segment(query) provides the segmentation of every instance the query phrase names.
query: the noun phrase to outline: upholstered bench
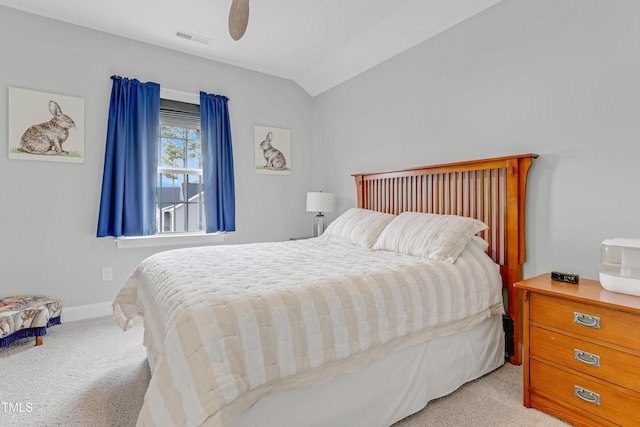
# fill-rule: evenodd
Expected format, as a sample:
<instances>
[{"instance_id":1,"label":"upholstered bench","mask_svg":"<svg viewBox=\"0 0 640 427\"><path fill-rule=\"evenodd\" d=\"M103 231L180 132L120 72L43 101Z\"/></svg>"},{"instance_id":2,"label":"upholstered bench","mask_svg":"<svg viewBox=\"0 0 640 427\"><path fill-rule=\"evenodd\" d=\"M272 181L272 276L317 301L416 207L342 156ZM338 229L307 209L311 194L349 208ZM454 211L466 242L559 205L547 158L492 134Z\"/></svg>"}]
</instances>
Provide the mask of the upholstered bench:
<instances>
[{"instance_id":1,"label":"upholstered bench","mask_svg":"<svg viewBox=\"0 0 640 427\"><path fill-rule=\"evenodd\" d=\"M61 300L45 297L47 296L16 296L0 299L0 347L6 346L19 339L27 337L36 337L36 345L42 345L42 338L46 333L47 328L60 323L60 319L62 308Z\"/></svg>"}]
</instances>

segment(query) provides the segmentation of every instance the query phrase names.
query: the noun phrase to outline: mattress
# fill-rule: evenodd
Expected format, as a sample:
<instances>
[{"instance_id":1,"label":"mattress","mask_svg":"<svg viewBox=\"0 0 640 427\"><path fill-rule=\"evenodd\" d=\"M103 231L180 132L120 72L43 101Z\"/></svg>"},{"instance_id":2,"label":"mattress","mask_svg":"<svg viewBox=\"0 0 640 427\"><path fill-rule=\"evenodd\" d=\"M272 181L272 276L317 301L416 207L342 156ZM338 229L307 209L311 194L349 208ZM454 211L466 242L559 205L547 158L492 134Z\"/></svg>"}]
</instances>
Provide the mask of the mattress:
<instances>
[{"instance_id":1,"label":"mattress","mask_svg":"<svg viewBox=\"0 0 640 427\"><path fill-rule=\"evenodd\" d=\"M479 247L469 244L454 264L363 248L330 238L317 238L308 240L174 250L155 255L143 261L122 288L114 303L114 316L124 330L140 314L145 319L145 341L153 368L152 377L138 421L139 425L200 425L231 426L257 402L270 393L322 383L343 374L356 371L394 351L400 351L430 339L447 336L472 328L493 315L503 313L499 269Z\"/></svg>"}]
</instances>

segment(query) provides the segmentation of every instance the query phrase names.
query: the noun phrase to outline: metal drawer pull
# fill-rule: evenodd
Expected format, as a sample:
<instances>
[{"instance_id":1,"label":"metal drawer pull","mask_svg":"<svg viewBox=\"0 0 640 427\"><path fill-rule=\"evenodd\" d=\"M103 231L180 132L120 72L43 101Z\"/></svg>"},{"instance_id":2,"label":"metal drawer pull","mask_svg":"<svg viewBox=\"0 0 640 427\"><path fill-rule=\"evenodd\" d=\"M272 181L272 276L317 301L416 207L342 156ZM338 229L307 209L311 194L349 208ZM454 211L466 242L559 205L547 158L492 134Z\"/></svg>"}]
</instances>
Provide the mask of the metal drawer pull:
<instances>
[{"instance_id":1,"label":"metal drawer pull","mask_svg":"<svg viewBox=\"0 0 640 427\"><path fill-rule=\"evenodd\" d=\"M590 403L600 406L600 395L578 386L574 384L574 392L575 396Z\"/></svg>"},{"instance_id":2,"label":"metal drawer pull","mask_svg":"<svg viewBox=\"0 0 640 427\"><path fill-rule=\"evenodd\" d=\"M583 351L578 349L574 349L574 359L583 363L597 367L600 367L600 356Z\"/></svg>"},{"instance_id":3,"label":"metal drawer pull","mask_svg":"<svg viewBox=\"0 0 640 427\"><path fill-rule=\"evenodd\" d=\"M600 329L600 318L598 317L580 313L578 312L574 312L574 323L581 325L586 326L597 329Z\"/></svg>"}]
</instances>

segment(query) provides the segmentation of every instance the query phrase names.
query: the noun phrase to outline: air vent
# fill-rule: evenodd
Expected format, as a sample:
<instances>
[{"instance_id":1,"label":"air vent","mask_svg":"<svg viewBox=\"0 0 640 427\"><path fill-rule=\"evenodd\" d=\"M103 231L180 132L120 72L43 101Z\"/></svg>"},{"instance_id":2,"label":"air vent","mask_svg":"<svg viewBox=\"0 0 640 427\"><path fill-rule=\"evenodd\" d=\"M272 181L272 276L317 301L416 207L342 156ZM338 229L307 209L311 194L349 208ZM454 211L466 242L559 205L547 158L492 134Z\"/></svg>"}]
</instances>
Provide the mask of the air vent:
<instances>
[{"instance_id":1,"label":"air vent","mask_svg":"<svg viewBox=\"0 0 640 427\"><path fill-rule=\"evenodd\" d=\"M175 32L175 36L183 39L192 41L203 44L209 44L210 40L210 39L207 38L202 36L198 36L181 30L174 30Z\"/></svg>"}]
</instances>

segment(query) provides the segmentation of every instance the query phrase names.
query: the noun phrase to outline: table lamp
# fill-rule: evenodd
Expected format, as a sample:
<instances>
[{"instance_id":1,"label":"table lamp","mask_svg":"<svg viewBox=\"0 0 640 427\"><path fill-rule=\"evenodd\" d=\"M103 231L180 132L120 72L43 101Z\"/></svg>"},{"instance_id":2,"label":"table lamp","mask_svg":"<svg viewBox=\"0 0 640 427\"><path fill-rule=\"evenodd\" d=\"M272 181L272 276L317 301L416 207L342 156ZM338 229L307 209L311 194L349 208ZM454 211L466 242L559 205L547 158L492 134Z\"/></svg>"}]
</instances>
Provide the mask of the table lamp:
<instances>
[{"instance_id":1,"label":"table lamp","mask_svg":"<svg viewBox=\"0 0 640 427\"><path fill-rule=\"evenodd\" d=\"M308 192L307 195L306 210L309 212L315 212L317 213L314 219L314 226L313 237L318 237L324 232L326 225L326 217L322 214L325 212L332 212L334 209L334 193L318 192Z\"/></svg>"}]
</instances>

